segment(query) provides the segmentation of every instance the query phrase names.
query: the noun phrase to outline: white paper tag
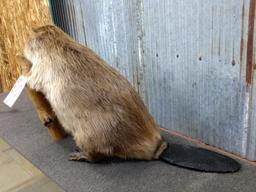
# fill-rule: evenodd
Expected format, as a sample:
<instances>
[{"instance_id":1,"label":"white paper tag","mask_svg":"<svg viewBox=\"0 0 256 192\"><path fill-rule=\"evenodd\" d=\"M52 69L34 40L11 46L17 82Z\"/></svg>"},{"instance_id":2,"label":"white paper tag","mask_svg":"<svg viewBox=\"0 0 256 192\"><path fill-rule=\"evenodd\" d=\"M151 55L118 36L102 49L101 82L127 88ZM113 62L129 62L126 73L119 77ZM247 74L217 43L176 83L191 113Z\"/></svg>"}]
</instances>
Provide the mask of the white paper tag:
<instances>
[{"instance_id":1,"label":"white paper tag","mask_svg":"<svg viewBox=\"0 0 256 192\"><path fill-rule=\"evenodd\" d=\"M11 108L18 98L25 86L27 81L27 78L24 76L20 76L17 80L13 87L7 96L4 100L3 102L8 106Z\"/></svg>"}]
</instances>

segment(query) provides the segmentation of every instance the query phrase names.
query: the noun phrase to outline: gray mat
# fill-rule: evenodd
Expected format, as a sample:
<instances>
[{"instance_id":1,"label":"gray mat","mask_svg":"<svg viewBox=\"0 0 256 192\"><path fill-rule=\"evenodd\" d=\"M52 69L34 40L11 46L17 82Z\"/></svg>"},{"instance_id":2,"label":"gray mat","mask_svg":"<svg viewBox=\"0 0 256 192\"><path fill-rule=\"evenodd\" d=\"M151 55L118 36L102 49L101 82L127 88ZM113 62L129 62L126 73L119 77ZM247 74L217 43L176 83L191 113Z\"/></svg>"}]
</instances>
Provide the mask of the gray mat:
<instances>
[{"instance_id":1,"label":"gray mat","mask_svg":"<svg viewBox=\"0 0 256 192\"><path fill-rule=\"evenodd\" d=\"M159 161L144 162L132 161L127 162L117 161L110 161L99 164L91 164L83 162L72 162L68 161L68 154L74 149L74 143L71 138L67 138L58 142L54 142L49 136L46 129L42 126L27 96L25 91L11 110L1 102L7 94L0 95L0 135L4 140L15 148L43 172L51 178L65 190L69 192L150 192L171 192L169 191L178 192L217 192L241 192L250 192L255 191L256 185L256 167L242 162L243 166L240 172L233 174L223 174L201 173L169 165ZM182 143L187 142L166 134L165 137L169 142L178 143Z\"/></svg>"}]
</instances>

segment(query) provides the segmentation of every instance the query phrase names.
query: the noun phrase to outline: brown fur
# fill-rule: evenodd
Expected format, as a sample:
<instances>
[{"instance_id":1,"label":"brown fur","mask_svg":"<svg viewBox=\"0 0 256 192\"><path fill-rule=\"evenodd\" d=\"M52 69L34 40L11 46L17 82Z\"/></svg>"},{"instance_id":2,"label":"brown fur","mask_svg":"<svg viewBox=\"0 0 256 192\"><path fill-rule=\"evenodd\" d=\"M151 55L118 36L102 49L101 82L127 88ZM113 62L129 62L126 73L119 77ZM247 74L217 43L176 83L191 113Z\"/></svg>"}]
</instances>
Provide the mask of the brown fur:
<instances>
[{"instance_id":1,"label":"brown fur","mask_svg":"<svg viewBox=\"0 0 256 192\"><path fill-rule=\"evenodd\" d=\"M97 55L92 50L81 45L72 40L69 36L55 26L44 26L34 30L34 33L28 41L25 48L24 55L33 65L28 76L28 87L42 92L50 103L59 120L67 132L71 133L77 145L81 151L79 154L73 154L72 159L78 159L83 158L89 161L96 161L108 156L113 156L128 159L137 159L146 160L157 159L162 152L166 148L166 144L162 139L159 128L149 113L140 97L127 80L118 73L115 69L108 65Z\"/></svg>"},{"instance_id":2,"label":"brown fur","mask_svg":"<svg viewBox=\"0 0 256 192\"><path fill-rule=\"evenodd\" d=\"M42 93L31 89L27 87L27 91L40 119L43 124L48 130L53 139L58 140L62 138L66 135L64 130L58 120L55 114L52 109L50 104ZM24 57L20 55L16 55L16 61L19 65L21 69L21 73L26 76L30 76L30 70L32 66L31 62L30 62Z\"/></svg>"},{"instance_id":3,"label":"brown fur","mask_svg":"<svg viewBox=\"0 0 256 192\"><path fill-rule=\"evenodd\" d=\"M48 130L49 133L54 140L59 140L66 136L66 134L64 130L59 122L57 117L53 111L50 104L49 103L45 97L41 92L36 91L29 88L27 88L27 91L40 119L43 124Z\"/></svg>"}]
</instances>

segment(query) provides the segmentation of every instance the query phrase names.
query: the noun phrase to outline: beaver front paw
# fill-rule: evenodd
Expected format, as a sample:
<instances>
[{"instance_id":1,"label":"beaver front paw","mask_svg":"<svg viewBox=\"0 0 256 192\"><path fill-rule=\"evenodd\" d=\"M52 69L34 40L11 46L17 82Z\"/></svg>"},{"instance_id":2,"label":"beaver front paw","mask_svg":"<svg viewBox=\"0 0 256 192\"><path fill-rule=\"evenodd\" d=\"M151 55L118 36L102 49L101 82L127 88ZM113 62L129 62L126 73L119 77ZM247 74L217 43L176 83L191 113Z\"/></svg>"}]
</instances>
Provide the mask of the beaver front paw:
<instances>
[{"instance_id":1,"label":"beaver front paw","mask_svg":"<svg viewBox=\"0 0 256 192\"><path fill-rule=\"evenodd\" d=\"M39 111L39 117L42 122L44 125L44 126L49 127L51 127L54 122L54 120L55 122L57 117L55 115L47 113L48 112L43 111Z\"/></svg>"}]
</instances>

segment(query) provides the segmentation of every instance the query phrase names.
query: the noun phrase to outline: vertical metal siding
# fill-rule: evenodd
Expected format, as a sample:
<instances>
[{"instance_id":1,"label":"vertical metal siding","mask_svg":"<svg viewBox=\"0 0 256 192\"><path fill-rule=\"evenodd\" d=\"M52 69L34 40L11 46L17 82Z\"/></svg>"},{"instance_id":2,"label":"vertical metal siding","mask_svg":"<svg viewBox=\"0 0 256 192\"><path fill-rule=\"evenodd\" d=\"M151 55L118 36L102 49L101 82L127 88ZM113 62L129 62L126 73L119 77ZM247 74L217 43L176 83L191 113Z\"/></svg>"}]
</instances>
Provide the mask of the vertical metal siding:
<instances>
[{"instance_id":1,"label":"vertical metal siding","mask_svg":"<svg viewBox=\"0 0 256 192\"><path fill-rule=\"evenodd\" d=\"M125 1L120 1L117 3L111 0L109 1L100 1L88 0L83 2L83 7L87 9L83 13L86 25L85 29L87 36L87 42L88 46L94 50L106 60L110 64L116 68L125 76L130 80L128 81L134 82L134 73L137 61L136 52L137 54L136 40L134 40L132 34L134 34L136 29L136 22L133 15L134 5L135 1L130 1L126 4Z\"/></svg>"},{"instance_id":2,"label":"vertical metal siding","mask_svg":"<svg viewBox=\"0 0 256 192\"><path fill-rule=\"evenodd\" d=\"M144 1L144 21L146 50L148 50L145 54L149 77L147 78L152 80L148 88L149 104L151 111L161 125L186 134L195 138L202 139L204 142L218 146L232 152L245 155L246 141L246 131L242 123L244 116L244 106L246 81L240 75L240 44L243 2L239 0L226 2L209 0L205 1L198 0L156 1ZM248 4L244 6L248 10Z\"/></svg>"},{"instance_id":3,"label":"vertical metal siding","mask_svg":"<svg viewBox=\"0 0 256 192\"><path fill-rule=\"evenodd\" d=\"M247 76L248 88L250 96L249 105L249 111L248 126L248 130L247 151L247 155L246 157L250 160L256 160L256 88L255 84L256 78L254 73L256 64L255 65L256 57L255 51L256 43L256 34L255 25L256 25L255 21L256 13L255 15L256 5L256 1L254 0L250 2L249 16L248 31L247 53Z\"/></svg>"},{"instance_id":4,"label":"vertical metal siding","mask_svg":"<svg viewBox=\"0 0 256 192\"><path fill-rule=\"evenodd\" d=\"M52 0L54 22L78 41L93 49L111 65L118 69L135 87L143 98L150 111L160 125L169 129L177 131L232 152L256 160L255 150L256 130L254 112L251 117L249 112L254 111L254 99L248 90L247 73L247 43L250 2L255 0L145 0L86 0L60 1Z\"/></svg>"}]
</instances>

